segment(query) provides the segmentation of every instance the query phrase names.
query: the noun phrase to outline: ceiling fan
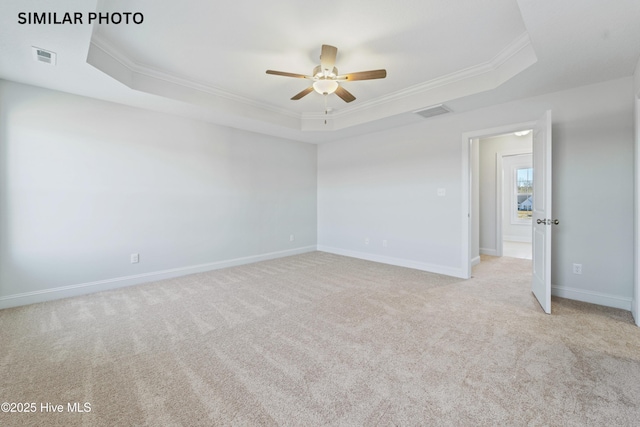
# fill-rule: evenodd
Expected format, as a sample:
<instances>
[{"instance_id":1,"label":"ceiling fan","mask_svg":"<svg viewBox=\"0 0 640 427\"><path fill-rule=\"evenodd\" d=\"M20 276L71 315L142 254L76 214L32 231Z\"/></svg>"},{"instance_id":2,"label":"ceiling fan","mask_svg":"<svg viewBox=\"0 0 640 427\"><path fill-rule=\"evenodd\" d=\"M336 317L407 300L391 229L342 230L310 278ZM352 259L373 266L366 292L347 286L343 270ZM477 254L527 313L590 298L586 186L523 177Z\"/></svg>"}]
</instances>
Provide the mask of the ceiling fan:
<instances>
[{"instance_id":1,"label":"ceiling fan","mask_svg":"<svg viewBox=\"0 0 640 427\"><path fill-rule=\"evenodd\" d=\"M348 103L357 99L348 91L341 86L339 82L349 81L379 79L386 77L386 70L384 69L365 71L339 75L335 63L337 52L337 48L329 45L322 45L320 60L321 64L314 68L312 75L307 75L285 72L270 70L265 71L267 74L278 75L288 77L309 79L313 81L312 85L292 97L291 100L298 100L315 90L317 92L324 95L334 93Z\"/></svg>"}]
</instances>

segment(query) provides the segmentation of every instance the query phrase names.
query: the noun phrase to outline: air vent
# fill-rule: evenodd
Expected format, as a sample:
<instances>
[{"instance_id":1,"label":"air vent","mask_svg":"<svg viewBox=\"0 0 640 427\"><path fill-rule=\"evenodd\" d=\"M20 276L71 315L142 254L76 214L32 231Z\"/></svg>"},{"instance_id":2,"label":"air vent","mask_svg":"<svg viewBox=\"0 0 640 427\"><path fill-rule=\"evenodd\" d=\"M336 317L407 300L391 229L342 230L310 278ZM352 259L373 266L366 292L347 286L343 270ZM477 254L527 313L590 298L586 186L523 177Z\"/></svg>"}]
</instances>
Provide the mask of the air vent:
<instances>
[{"instance_id":1,"label":"air vent","mask_svg":"<svg viewBox=\"0 0 640 427\"><path fill-rule=\"evenodd\" d=\"M449 109L442 104L437 104L439 105L435 105L419 110L413 112L425 118L429 118L438 115L445 114L451 112Z\"/></svg>"},{"instance_id":2,"label":"air vent","mask_svg":"<svg viewBox=\"0 0 640 427\"><path fill-rule=\"evenodd\" d=\"M33 46L32 45L32 50L33 56L35 61L41 62L52 65L56 65L57 54L54 52Z\"/></svg>"}]
</instances>

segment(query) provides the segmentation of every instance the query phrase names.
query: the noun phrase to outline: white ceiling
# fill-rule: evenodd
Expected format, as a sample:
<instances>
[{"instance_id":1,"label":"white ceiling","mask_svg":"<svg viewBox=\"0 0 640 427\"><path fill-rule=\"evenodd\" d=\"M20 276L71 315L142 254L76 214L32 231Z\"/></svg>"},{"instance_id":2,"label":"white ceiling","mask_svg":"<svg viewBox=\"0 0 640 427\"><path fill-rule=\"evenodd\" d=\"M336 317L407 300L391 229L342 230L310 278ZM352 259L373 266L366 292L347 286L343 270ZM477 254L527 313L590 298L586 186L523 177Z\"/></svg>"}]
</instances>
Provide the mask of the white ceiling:
<instances>
[{"instance_id":1,"label":"white ceiling","mask_svg":"<svg viewBox=\"0 0 640 427\"><path fill-rule=\"evenodd\" d=\"M640 0L471 0L325 1L313 9L310 4L293 0L228 2L192 1L92 0L4 0L0 5L0 78L219 123L253 131L310 142L322 142L425 119L411 112L444 102L453 113L534 95L631 75L640 54ZM308 86L308 81L265 74L266 68L309 75L318 63L321 44L338 46L337 66L340 73L386 68L387 79L342 83L357 99L348 105L332 94L325 99L332 113L324 115L325 97L314 92L296 102L289 99ZM83 25L18 25L18 12L81 12L85 18ZM141 25L89 25L87 15L94 12L141 12L145 18ZM59 61L54 68L32 59L31 45L57 52Z\"/></svg>"}]
</instances>

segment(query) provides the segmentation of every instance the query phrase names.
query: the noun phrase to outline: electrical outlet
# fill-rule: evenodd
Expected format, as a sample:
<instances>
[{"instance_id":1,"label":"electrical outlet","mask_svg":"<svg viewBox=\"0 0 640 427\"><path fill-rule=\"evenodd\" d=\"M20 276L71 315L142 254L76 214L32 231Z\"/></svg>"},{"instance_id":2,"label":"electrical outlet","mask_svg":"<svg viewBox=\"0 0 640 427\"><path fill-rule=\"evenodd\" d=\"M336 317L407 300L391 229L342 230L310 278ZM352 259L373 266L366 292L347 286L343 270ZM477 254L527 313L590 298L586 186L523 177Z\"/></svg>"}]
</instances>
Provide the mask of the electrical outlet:
<instances>
[{"instance_id":1,"label":"electrical outlet","mask_svg":"<svg viewBox=\"0 0 640 427\"><path fill-rule=\"evenodd\" d=\"M385 247L387 247L388 243L387 240L383 240L382 242L382 246Z\"/></svg>"},{"instance_id":2,"label":"electrical outlet","mask_svg":"<svg viewBox=\"0 0 640 427\"><path fill-rule=\"evenodd\" d=\"M573 273L578 275L582 274L582 264L573 263Z\"/></svg>"},{"instance_id":3,"label":"electrical outlet","mask_svg":"<svg viewBox=\"0 0 640 427\"><path fill-rule=\"evenodd\" d=\"M136 254L131 254L131 258L130 259L132 264L140 262L139 261L139 254L135 253Z\"/></svg>"},{"instance_id":4,"label":"electrical outlet","mask_svg":"<svg viewBox=\"0 0 640 427\"><path fill-rule=\"evenodd\" d=\"M364 244L367 245L369 245L370 241L370 240L369 238L365 238L364 240Z\"/></svg>"},{"instance_id":5,"label":"electrical outlet","mask_svg":"<svg viewBox=\"0 0 640 427\"><path fill-rule=\"evenodd\" d=\"M290 236L290 242L293 242L295 239L295 237L292 233Z\"/></svg>"}]
</instances>

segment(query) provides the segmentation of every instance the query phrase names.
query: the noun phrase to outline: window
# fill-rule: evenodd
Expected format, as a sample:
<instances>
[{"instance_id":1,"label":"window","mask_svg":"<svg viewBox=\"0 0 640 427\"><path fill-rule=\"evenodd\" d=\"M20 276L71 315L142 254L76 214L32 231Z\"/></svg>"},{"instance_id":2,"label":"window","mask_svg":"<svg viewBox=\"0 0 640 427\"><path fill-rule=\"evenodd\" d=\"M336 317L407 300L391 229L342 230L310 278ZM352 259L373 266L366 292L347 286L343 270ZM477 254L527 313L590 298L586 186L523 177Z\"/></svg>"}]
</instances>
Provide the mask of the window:
<instances>
[{"instance_id":1,"label":"window","mask_svg":"<svg viewBox=\"0 0 640 427\"><path fill-rule=\"evenodd\" d=\"M533 169L530 167L515 167L515 198L514 196L515 206L512 206L514 215L511 216L515 223L528 222L532 220L533 196Z\"/></svg>"}]
</instances>

